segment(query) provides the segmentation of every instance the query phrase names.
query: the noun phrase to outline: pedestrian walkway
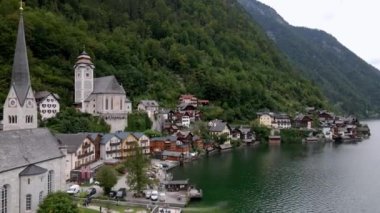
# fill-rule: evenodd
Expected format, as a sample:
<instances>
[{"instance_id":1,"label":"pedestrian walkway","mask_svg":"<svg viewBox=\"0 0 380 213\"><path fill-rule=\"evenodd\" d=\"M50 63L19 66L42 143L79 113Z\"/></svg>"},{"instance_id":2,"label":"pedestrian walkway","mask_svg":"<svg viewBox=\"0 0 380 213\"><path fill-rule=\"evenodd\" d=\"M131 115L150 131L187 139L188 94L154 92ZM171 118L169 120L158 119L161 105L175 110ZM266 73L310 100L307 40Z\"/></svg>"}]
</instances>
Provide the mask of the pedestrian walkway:
<instances>
[{"instance_id":1,"label":"pedestrian walkway","mask_svg":"<svg viewBox=\"0 0 380 213\"><path fill-rule=\"evenodd\" d=\"M132 209L131 209L125 208L127 209L123 211L125 212L115 211L117 210L112 210L108 211L107 208L103 207L102 207L101 211L100 211L100 207L98 206L93 205L89 205L83 208L86 208L96 210L100 212L102 213L110 213L108 212L115 213L148 213L148 211L146 210L139 210L135 211Z\"/></svg>"}]
</instances>

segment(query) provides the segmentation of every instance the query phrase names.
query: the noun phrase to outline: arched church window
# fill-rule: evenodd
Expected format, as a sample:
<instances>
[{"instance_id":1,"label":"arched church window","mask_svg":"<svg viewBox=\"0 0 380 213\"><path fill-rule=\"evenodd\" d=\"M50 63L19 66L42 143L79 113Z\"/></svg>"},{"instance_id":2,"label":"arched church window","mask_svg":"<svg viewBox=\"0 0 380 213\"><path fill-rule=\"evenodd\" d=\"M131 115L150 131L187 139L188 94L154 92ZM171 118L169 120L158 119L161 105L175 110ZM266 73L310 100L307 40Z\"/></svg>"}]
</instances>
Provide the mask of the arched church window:
<instances>
[{"instance_id":1,"label":"arched church window","mask_svg":"<svg viewBox=\"0 0 380 213\"><path fill-rule=\"evenodd\" d=\"M111 110L113 110L113 97L111 97Z\"/></svg>"},{"instance_id":2,"label":"arched church window","mask_svg":"<svg viewBox=\"0 0 380 213\"><path fill-rule=\"evenodd\" d=\"M1 213L8 213L8 209L9 193L9 185L3 185L1 189Z\"/></svg>"},{"instance_id":3,"label":"arched church window","mask_svg":"<svg viewBox=\"0 0 380 213\"><path fill-rule=\"evenodd\" d=\"M15 117L15 123L17 123L17 116L13 116Z\"/></svg>"},{"instance_id":4,"label":"arched church window","mask_svg":"<svg viewBox=\"0 0 380 213\"><path fill-rule=\"evenodd\" d=\"M12 117L10 116L8 116L8 123L12 123Z\"/></svg>"},{"instance_id":5,"label":"arched church window","mask_svg":"<svg viewBox=\"0 0 380 213\"><path fill-rule=\"evenodd\" d=\"M108 98L106 98L105 107L106 110L108 110Z\"/></svg>"}]
</instances>

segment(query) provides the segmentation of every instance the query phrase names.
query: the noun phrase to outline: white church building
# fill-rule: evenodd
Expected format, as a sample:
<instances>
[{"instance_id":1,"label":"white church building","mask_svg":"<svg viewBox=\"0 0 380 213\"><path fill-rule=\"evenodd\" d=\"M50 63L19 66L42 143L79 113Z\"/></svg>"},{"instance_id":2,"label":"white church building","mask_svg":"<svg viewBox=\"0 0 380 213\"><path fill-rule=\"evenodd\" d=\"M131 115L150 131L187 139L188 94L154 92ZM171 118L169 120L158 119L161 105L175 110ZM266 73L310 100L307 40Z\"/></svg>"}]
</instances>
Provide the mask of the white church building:
<instances>
[{"instance_id":1,"label":"white church building","mask_svg":"<svg viewBox=\"0 0 380 213\"><path fill-rule=\"evenodd\" d=\"M122 85L121 86L113 75L104 77L94 78L94 71L95 67L89 55L84 51L77 57L77 61L74 66L75 80L75 105L83 112L89 113L93 115L102 117L111 127L111 132L123 131L127 124L127 114L131 112L132 108L131 101L127 98L126 93Z\"/></svg>"},{"instance_id":2,"label":"white church building","mask_svg":"<svg viewBox=\"0 0 380 213\"><path fill-rule=\"evenodd\" d=\"M20 213L29 212L33 213L37 211L39 203L43 200L45 196L51 192L65 189L64 171L65 155L66 151L65 148L61 148L57 140L48 129L37 128L37 104L32 90L30 78L23 22L22 7L21 10L16 43L10 89L3 107L3 131L0 132L0 213Z\"/></svg>"}]
</instances>

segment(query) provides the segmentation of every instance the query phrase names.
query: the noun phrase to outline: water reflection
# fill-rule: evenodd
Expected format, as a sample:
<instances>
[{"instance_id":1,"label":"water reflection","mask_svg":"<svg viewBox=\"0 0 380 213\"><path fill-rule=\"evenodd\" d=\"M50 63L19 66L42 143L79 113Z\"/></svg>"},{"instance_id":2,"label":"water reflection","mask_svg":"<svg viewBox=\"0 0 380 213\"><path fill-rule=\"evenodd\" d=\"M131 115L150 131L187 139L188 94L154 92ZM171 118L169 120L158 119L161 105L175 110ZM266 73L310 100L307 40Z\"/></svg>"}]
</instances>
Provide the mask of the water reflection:
<instances>
[{"instance_id":1,"label":"water reflection","mask_svg":"<svg viewBox=\"0 0 380 213\"><path fill-rule=\"evenodd\" d=\"M380 195L380 153L380 134L375 130L380 129L380 122L373 121L368 123L372 131L372 135L370 139L361 143L336 145L332 143L315 143L300 145L262 146L233 150L228 153L217 154L173 170L175 178L190 178L191 182L195 183L204 190L204 199L200 202L190 206L198 210L205 208L205 211L214 212L379 212L380 206L378 199Z\"/></svg>"}]
</instances>

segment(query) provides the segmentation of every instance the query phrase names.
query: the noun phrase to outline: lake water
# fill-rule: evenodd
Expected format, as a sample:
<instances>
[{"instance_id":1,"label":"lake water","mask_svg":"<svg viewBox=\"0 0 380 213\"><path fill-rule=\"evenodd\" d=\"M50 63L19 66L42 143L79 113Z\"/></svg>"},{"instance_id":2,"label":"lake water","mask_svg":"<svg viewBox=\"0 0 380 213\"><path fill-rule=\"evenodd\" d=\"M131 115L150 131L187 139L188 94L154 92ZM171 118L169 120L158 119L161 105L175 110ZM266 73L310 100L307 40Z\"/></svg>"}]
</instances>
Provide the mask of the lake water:
<instances>
[{"instance_id":1,"label":"lake water","mask_svg":"<svg viewBox=\"0 0 380 213\"><path fill-rule=\"evenodd\" d=\"M372 133L371 139L355 144L348 144L336 145L332 143L320 144L268 146L246 147L222 153L217 153L186 165L172 170L175 179L190 178L190 182L203 189L203 200L191 204L185 212L345 212L370 212L380 212L380 121L367 121Z\"/></svg>"}]
</instances>

